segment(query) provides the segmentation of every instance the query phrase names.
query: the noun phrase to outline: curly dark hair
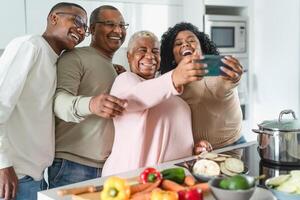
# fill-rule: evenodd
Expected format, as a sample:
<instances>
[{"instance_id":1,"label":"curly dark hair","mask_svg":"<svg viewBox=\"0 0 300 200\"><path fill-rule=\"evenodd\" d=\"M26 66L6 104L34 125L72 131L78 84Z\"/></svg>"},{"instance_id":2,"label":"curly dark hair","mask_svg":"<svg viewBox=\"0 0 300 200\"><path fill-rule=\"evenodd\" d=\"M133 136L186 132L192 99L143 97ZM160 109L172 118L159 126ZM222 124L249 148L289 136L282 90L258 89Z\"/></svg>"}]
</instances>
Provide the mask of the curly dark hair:
<instances>
[{"instance_id":1,"label":"curly dark hair","mask_svg":"<svg viewBox=\"0 0 300 200\"><path fill-rule=\"evenodd\" d=\"M177 65L174 58L173 52L173 48L174 42L176 37L179 32L187 30L190 31L196 35L200 43L201 48L203 54L210 54L219 55L219 51L217 49L215 44L209 39L208 35L204 33L199 31L197 27L190 23L184 22L180 22L182 23L177 23L175 26L171 27L162 35L160 51L161 59L160 68L161 74L163 74L174 69Z\"/></svg>"}]
</instances>

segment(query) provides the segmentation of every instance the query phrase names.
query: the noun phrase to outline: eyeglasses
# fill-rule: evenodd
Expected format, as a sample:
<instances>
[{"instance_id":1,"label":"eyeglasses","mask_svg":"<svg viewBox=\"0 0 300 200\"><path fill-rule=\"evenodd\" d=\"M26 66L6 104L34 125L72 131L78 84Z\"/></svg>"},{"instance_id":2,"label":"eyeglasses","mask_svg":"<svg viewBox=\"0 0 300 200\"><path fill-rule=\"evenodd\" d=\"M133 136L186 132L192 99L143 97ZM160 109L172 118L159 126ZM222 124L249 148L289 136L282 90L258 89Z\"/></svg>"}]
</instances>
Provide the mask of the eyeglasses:
<instances>
[{"instance_id":1,"label":"eyeglasses","mask_svg":"<svg viewBox=\"0 0 300 200\"><path fill-rule=\"evenodd\" d=\"M83 17L81 17L77 15L72 13L62 12L58 12L55 14L62 15L66 15L73 16L74 18L74 23L77 29L78 28L83 28L86 33L88 28L88 26L87 25L82 18Z\"/></svg>"},{"instance_id":2,"label":"eyeglasses","mask_svg":"<svg viewBox=\"0 0 300 200\"><path fill-rule=\"evenodd\" d=\"M121 23L115 23L111 21L97 21L94 23L99 23L103 24L103 25L108 27L112 29L115 29L117 27L121 28L122 30L126 30L128 28L129 24Z\"/></svg>"}]
</instances>

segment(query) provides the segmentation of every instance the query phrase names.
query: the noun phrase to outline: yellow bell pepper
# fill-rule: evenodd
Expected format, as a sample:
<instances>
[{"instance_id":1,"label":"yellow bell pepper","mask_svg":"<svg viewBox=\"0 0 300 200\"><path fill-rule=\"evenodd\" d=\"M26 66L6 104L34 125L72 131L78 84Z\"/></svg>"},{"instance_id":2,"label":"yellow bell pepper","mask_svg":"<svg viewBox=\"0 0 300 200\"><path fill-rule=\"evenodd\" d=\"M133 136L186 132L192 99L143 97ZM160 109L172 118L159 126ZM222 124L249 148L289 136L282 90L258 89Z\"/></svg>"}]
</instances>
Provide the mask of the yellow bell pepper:
<instances>
[{"instance_id":1,"label":"yellow bell pepper","mask_svg":"<svg viewBox=\"0 0 300 200\"><path fill-rule=\"evenodd\" d=\"M110 177L105 181L103 190L101 193L101 200L129 200L130 196L130 187L126 180L123 179L118 177Z\"/></svg>"},{"instance_id":2,"label":"yellow bell pepper","mask_svg":"<svg viewBox=\"0 0 300 200\"><path fill-rule=\"evenodd\" d=\"M156 189L151 192L151 200L178 200L178 194L176 192L170 191L165 191L160 189Z\"/></svg>"}]
</instances>

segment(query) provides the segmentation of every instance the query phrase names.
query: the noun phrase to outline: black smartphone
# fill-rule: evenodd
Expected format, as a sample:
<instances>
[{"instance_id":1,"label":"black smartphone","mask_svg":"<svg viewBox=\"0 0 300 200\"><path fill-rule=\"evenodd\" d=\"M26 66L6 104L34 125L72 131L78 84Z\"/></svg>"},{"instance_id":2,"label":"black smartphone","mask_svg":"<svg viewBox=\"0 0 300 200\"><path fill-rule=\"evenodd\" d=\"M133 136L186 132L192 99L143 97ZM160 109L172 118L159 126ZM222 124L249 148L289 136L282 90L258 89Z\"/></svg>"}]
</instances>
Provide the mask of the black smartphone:
<instances>
[{"instance_id":1,"label":"black smartphone","mask_svg":"<svg viewBox=\"0 0 300 200\"><path fill-rule=\"evenodd\" d=\"M207 64L207 67L208 73L204 75L207 76L212 76L227 75L222 71L221 71L220 67L223 66L229 68L231 68L220 60L223 58L224 58L224 56L216 55L204 55L204 59L200 60L198 60L195 62L203 63Z\"/></svg>"}]
</instances>

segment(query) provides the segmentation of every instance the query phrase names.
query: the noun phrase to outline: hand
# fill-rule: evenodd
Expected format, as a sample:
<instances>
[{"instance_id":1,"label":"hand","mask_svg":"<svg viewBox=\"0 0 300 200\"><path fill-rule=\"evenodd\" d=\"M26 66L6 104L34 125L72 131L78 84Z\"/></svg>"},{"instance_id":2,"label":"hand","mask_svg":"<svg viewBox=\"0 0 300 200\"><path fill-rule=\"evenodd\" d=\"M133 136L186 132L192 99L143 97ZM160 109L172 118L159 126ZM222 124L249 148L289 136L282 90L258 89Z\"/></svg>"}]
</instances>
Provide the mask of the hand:
<instances>
[{"instance_id":1,"label":"hand","mask_svg":"<svg viewBox=\"0 0 300 200\"><path fill-rule=\"evenodd\" d=\"M100 95L92 97L90 101L90 106L89 104L90 111L94 114L107 119L113 118L113 117L121 115L127 105L127 101L125 100L120 99L114 96L107 94L100 94Z\"/></svg>"},{"instance_id":2,"label":"hand","mask_svg":"<svg viewBox=\"0 0 300 200\"><path fill-rule=\"evenodd\" d=\"M14 170L13 167L7 167L9 168L0 169L0 198L4 198L4 200L10 200L16 198L17 189L18 183L18 179Z\"/></svg>"},{"instance_id":3,"label":"hand","mask_svg":"<svg viewBox=\"0 0 300 200\"><path fill-rule=\"evenodd\" d=\"M195 60L199 60L201 57L198 51L196 51L191 55L185 56L174 70L172 76L173 83L176 88L191 82L201 80L203 77L208 71L205 69L207 66L206 64L202 63L195 62Z\"/></svg>"},{"instance_id":4,"label":"hand","mask_svg":"<svg viewBox=\"0 0 300 200\"><path fill-rule=\"evenodd\" d=\"M126 71L126 70L122 65L114 64L113 65L118 75Z\"/></svg>"},{"instance_id":5,"label":"hand","mask_svg":"<svg viewBox=\"0 0 300 200\"><path fill-rule=\"evenodd\" d=\"M201 140L197 142L194 146L194 154L197 155L203 152L208 151L208 152L213 150L212 146L211 145L208 141L204 140Z\"/></svg>"},{"instance_id":6,"label":"hand","mask_svg":"<svg viewBox=\"0 0 300 200\"><path fill-rule=\"evenodd\" d=\"M240 80L243 73L243 68L237 59L231 56L225 56L225 59L222 59L222 62L226 64L232 68L221 67L221 70L227 75L222 77L225 78L223 79L229 80L234 83L238 82Z\"/></svg>"}]
</instances>

